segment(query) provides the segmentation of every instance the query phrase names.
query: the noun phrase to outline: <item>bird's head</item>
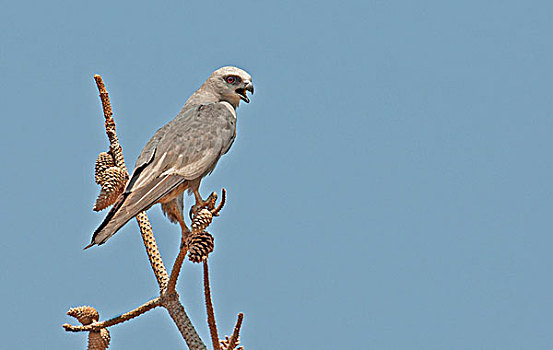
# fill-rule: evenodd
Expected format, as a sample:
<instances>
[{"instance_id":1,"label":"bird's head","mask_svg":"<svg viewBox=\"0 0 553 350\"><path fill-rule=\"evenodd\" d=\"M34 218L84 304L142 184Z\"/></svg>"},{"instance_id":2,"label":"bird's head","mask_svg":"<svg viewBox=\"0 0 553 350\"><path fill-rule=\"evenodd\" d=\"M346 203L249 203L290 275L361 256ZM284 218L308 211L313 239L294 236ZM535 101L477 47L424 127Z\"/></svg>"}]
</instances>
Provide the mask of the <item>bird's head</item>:
<instances>
[{"instance_id":1,"label":"bird's head","mask_svg":"<svg viewBox=\"0 0 553 350\"><path fill-rule=\"evenodd\" d=\"M232 66L227 66L218 69L214 72L212 74L206 82L210 85L214 93L216 93L221 101L228 101L234 108L238 107L240 100L244 100L247 104L250 101L247 95L247 90L253 94L254 90L251 76L243 70Z\"/></svg>"}]
</instances>

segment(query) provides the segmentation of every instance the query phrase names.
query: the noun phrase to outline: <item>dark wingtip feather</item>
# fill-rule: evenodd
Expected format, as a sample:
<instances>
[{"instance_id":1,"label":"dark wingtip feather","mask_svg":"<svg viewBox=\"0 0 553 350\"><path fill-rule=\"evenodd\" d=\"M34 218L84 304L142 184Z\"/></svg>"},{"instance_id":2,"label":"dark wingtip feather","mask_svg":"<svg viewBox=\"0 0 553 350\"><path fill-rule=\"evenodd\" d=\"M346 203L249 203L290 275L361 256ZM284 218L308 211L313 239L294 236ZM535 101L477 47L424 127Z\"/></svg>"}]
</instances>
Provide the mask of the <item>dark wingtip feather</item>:
<instances>
[{"instance_id":1,"label":"dark wingtip feather","mask_svg":"<svg viewBox=\"0 0 553 350\"><path fill-rule=\"evenodd\" d=\"M94 245L99 245L103 244L119 230L124 225L141 211L148 209L161 198L172 191L176 187L185 181L183 177L176 175L170 175L163 178L159 178L145 186L132 192L127 193L123 193L100 225L95 231L93 235L91 244L84 249L86 249ZM121 209L128 198L128 205L124 205L124 210ZM151 189L156 189L153 193ZM159 188L155 188L161 184Z\"/></svg>"}]
</instances>

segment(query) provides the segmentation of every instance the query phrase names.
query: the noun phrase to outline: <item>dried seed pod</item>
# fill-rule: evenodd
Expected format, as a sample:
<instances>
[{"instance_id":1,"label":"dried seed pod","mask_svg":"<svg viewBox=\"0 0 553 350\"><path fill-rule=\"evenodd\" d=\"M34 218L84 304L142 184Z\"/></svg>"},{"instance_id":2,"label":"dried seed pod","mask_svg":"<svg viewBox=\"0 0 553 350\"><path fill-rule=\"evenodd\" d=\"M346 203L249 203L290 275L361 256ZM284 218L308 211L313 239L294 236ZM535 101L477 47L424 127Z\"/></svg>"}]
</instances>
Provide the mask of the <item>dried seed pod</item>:
<instances>
[{"instance_id":1,"label":"dried seed pod","mask_svg":"<svg viewBox=\"0 0 553 350\"><path fill-rule=\"evenodd\" d=\"M191 225L192 229L192 232L199 232L203 231L209 226L212 221L213 217L212 212L206 208L202 209L195 215Z\"/></svg>"},{"instance_id":2,"label":"dried seed pod","mask_svg":"<svg viewBox=\"0 0 553 350\"><path fill-rule=\"evenodd\" d=\"M121 193L124 186L125 186L128 179L128 175L125 171L120 168L116 167L112 167L108 169L104 172L103 180L101 184L102 188L108 192L112 192L121 191Z\"/></svg>"},{"instance_id":3,"label":"dried seed pod","mask_svg":"<svg viewBox=\"0 0 553 350\"><path fill-rule=\"evenodd\" d=\"M109 168L113 167L114 165L114 160L110 153L105 152L101 152L103 153L100 153L96 161L95 166L95 180L97 184L101 184L104 174L105 171Z\"/></svg>"},{"instance_id":4,"label":"dried seed pod","mask_svg":"<svg viewBox=\"0 0 553 350\"><path fill-rule=\"evenodd\" d=\"M117 140L114 144L111 140L110 143L110 149L109 153L113 156L115 166L124 169L126 169L124 158L122 153L122 149L121 145L120 145ZM115 129L113 129L113 133L116 137L115 133Z\"/></svg>"},{"instance_id":5,"label":"dried seed pod","mask_svg":"<svg viewBox=\"0 0 553 350\"><path fill-rule=\"evenodd\" d=\"M109 347L110 339L110 335L108 330L104 328L99 331L93 331L89 332L88 341L88 346L87 350L105 350Z\"/></svg>"},{"instance_id":6,"label":"dried seed pod","mask_svg":"<svg viewBox=\"0 0 553 350\"><path fill-rule=\"evenodd\" d=\"M203 262L214 249L214 240L213 236L209 233L205 231L202 231L195 234L190 235L188 239L188 257L191 262L198 263Z\"/></svg>"},{"instance_id":7,"label":"dried seed pod","mask_svg":"<svg viewBox=\"0 0 553 350\"><path fill-rule=\"evenodd\" d=\"M81 324L86 325L90 324L99 320L99 315L96 309L90 306L81 306L79 307L71 308L67 313L67 315L74 317L78 320Z\"/></svg>"},{"instance_id":8,"label":"dried seed pod","mask_svg":"<svg viewBox=\"0 0 553 350\"><path fill-rule=\"evenodd\" d=\"M128 179L128 174L124 171L116 167L112 167L104 171L102 179L100 183L102 187L101 191L97 199L93 209L96 211L102 210L113 204L117 198L123 191Z\"/></svg>"}]
</instances>

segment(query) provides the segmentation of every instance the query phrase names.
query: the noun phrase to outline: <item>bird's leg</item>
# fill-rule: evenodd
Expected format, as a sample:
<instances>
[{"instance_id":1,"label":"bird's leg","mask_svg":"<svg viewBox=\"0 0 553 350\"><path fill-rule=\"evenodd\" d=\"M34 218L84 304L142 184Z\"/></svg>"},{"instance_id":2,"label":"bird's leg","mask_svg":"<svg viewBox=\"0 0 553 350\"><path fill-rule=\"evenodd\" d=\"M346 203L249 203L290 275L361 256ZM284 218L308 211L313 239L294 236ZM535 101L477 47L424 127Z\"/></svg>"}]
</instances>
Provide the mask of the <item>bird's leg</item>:
<instances>
[{"instance_id":1,"label":"bird's leg","mask_svg":"<svg viewBox=\"0 0 553 350\"><path fill-rule=\"evenodd\" d=\"M187 239L191 232L189 228L187 226L184 220L184 218L180 218L179 216L178 221L181 227L181 246L183 246L186 242Z\"/></svg>"},{"instance_id":2,"label":"bird's leg","mask_svg":"<svg viewBox=\"0 0 553 350\"><path fill-rule=\"evenodd\" d=\"M186 234L187 234L191 232L189 228L187 226L184 220L185 219L181 219L180 221L179 219L179 223L181 227L181 232L182 230L183 235Z\"/></svg>"},{"instance_id":3,"label":"bird's leg","mask_svg":"<svg viewBox=\"0 0 553 350\"><path fill-rule=\"evenodd\" d=\"M161 204L163 212L167 215L171 222L175 223L179 222L181 229L181 243L185 242L191 231L187 226L185 222L183 210L183 196L182 194L171 200Z\"/></svg>"},{"instance_id":4,"label":"bird's leg","mask_svg":"<svg viewBox=\"0 0 553 350\"><path fill-rule=\"evenodd\" d=\"M189 213L191 218L200 210L204 208L206 208L212 211L215 207L215 206L217 199L217 194L213 191L207 199L208 200L203 200L199 192L199 188L197 188L193 190L196 202L191 208Z\"/></svg>"}]
</instances>

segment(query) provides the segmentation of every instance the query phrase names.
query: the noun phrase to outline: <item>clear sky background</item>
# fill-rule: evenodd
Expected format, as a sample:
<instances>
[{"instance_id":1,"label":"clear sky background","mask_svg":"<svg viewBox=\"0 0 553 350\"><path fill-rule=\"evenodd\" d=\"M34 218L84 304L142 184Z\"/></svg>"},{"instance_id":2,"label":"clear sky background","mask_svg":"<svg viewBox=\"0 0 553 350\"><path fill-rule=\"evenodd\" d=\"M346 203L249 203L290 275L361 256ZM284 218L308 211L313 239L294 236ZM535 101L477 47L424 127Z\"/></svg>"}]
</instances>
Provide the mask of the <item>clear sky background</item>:
<instances>
[{"instance_id":1,"label":"clear sky background","mask_svg":"<svg viewBox=\"0 0 553 350\"><path fill-rule=\"evenodd\" d=\"M217 246L210 260L216 314L222 335L231 333L238 312L245 312L242 344L251 349L553 349L552 161L553 4L549 1L222 1L168 2L53 1L3 1L0 13L1 202L0 279L2 349L85 349L86 335L65 333L60 325L75 321L64 314L69 307L87 304L97 307L104 320L133 308L157 295L157 284L148 263L135 222L130 222L104 246L82 251L105 214L90 210L99 190L92 177L96 154L107 149L102 113L93 75L102 74L110 93L121 141L129 168L152 133L175 116L191 93L220 65L238 65L252 74L256 92L250 104L239 107L238 136L233 147L202 185L203 195L227 187L229 202L211 229ZM164 309L157 309L133 321L111 328L111 349L183 349L184 342ZM209 341L202 295L200 265L185 264L177 289L204 341ZM179 228L166 220L157 205L148 211L164 258L171 265L179 243Z\"/></svg>"}]
</instances>

